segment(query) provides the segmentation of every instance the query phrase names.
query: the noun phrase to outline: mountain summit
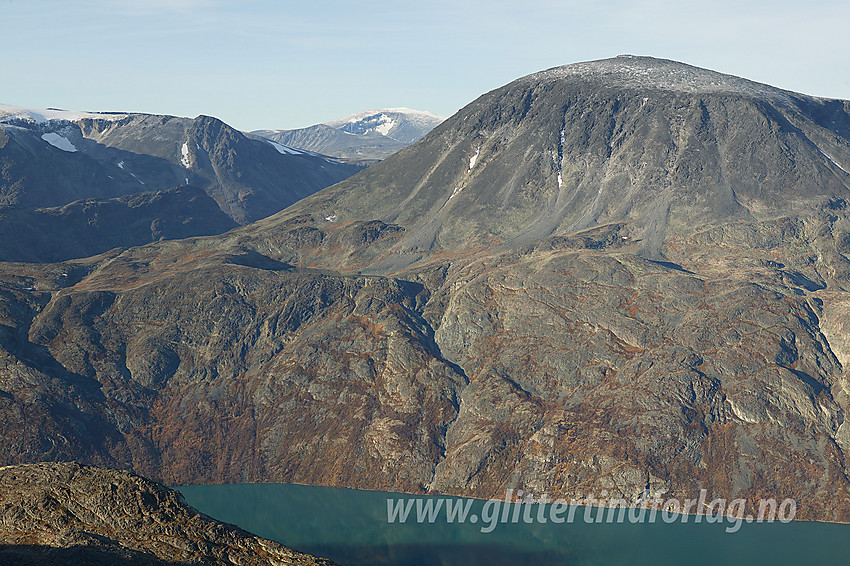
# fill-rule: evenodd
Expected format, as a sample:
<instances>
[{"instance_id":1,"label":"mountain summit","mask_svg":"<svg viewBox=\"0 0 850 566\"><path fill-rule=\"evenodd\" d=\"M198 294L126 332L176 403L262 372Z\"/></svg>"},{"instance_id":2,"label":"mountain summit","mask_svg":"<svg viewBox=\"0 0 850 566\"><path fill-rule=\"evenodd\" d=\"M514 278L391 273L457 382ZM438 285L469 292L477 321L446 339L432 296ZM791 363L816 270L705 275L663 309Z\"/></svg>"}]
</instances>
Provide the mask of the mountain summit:
<instances>
[{"instance_id":1,"label":"mountain summit","mask_svg":"<svg viewBox=\"0 0 850 566\"><path fill-rule=\"evenodd\" d=\"M783 103L790 103L788 96L795 94L768 85L671 60L643 56L621 55L614 58L579 63L557 67L531 74L519 79L515 83L527 82L531 83L567 80L572 81L600 81L609 86L640 89L663 90L692 93L701 93L718 92L744 94L760 97Z\"/></svg>"}]
</instances>

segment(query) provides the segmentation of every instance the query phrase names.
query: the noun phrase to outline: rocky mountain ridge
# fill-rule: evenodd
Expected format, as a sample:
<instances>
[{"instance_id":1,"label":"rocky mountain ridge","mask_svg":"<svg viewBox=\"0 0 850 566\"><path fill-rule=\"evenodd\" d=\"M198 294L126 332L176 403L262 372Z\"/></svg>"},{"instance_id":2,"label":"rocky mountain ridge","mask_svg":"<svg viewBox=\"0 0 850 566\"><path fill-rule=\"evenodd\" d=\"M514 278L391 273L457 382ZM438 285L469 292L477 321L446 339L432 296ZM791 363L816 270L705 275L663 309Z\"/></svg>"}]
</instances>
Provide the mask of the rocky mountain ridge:
<instances>
[{"instance_id":1,"label":"rocky mountain ridge","mask_svg":"<svg viewBox=\"0 0 850 566\"><path fill-rule=\"evenodd\" d=\"M36 251L29 241L18 239L0 254L4 259L38 261L83 257L108 250L113 244L127 247L163 238L216 234L279 211L299 199L352 174L361 168L293 150L242 134L217 119L203 116L194 119L136 114L101 114L52 110L38 111L0 105L0 214L6 219L27 217L35 222L28 232L39 229L41 219L57 216L42 209L66 206L73 202L96 200L104 244L98 247L90 237L86 245L74 248L72 241L62 242L67 251L58 255L47 247ZM125 238L120 227L107 234L103 227L120 223L120 217L107 218L115 208L108 201L145 193L168 191L185 196L186 192L173 190L189 185L202 190L209 202L198 207L199 198L173 201L158 213L148 206L149 223L169 224L176 216L192 220L179 230L163 231L153 227L147 239ZM11 235L19 226L14 221L0 229Z\"/></svg>"},{"instance_id":2,"label":"rocky mountain ridge","mask_svg":"<svg viewBox=\"0 0 850 566\"><path fill-rule=\"evenodd\" d=\"M190 183L204 189L232 219L240 223L246 223L279 211L304 196L353 174L358 169L302 153L285 151L264 140L250 138L215 118L202 115L194 119L141 114L107 115L56 112L56 118L50 119L32 111L12 112L0 119L4 132L0 156L3 166L1 193L5 205L58 206L81 198L116 197L135 192L167 189ZM68 187L63 186L61 179L39 178L39 171L60 172ZM67 174L69 167L86 177L77 180Z\"/></svg>"}]
</instances>

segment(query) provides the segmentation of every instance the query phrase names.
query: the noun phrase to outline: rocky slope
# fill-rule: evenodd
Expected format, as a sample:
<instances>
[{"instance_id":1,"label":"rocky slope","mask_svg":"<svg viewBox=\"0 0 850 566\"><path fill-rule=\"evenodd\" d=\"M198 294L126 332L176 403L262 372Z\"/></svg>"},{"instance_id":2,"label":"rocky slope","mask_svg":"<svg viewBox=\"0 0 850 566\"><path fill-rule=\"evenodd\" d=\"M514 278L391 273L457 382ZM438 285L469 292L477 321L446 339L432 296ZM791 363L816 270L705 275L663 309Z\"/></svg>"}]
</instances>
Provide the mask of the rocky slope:
<instances>
[{"instance_id":1,"label":"rocky slope","mask_svg":"<svg viewBox=\"0 0 850 566\"><path fill-rule=\"evenodd\" d=\"M179 493L132 474L69 463L55 464L35 464L0 468L0 564L58 565L63 564L99 564L168 566L187 563L217 565L331 565L329 561L298 553L272 541L261 539L231 525L223 524L201 514L184 503Z\"/></svg>"},{"instance_id":2,"label":"rocky slope","mask_svg":"<svg viewBox=\"0 0 850 566\"><path fill-rule=\"evenodd\" d=\"M339 158L354 162L374 162L385 158L422 138L445 119L432 113L401 108L366 111L327 123L294 130L259 130L252 133L285 145Z\"/></svg>"},{"instance_id":3,"label":"rocky slope","mask_svg":"<svg viewBox=\"0 0 850 566\"><path fill-rule=\"evenodd\" d=\"M633 500L649 486L683 498L707 488L710 497L797 499L798 517L850 521L848 359L850 200L849 103L818 99L667 61L624 57L545 71L483 95L417 144L267 219L220 236L164 242L53 265L0 264L0 426L13 441L0 448L0 461L77 459L129 468L168 482L287 481L500 497L508 487L569 498L602 493Z\"/></svg>"}]
</instances>

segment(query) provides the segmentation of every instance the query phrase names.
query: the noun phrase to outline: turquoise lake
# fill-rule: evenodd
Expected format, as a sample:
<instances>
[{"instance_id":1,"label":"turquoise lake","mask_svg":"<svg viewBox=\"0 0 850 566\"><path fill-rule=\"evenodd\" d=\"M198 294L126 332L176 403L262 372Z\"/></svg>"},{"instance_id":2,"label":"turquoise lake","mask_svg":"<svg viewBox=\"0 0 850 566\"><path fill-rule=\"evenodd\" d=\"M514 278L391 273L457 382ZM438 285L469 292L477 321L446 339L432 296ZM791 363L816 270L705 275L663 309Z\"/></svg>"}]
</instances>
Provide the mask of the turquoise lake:
<instances>
[{"instance_id":1,"label":"turquoise lake","mask_svg":"<svg viewBox=\"0 0 850 566\"><path fill-rule=\"evenodd\" d=\"M664 523L658 515L655 523L584 523L583 508L578 508L572 523L557 524L536 522L539 506L532 506L529 516L536 520L529 525L522 521L512 523L513 508L507 509L507 523L496 522L492 532L482 533L483 522L471 523L472 518L497 516L491 503L490 514L484 514L484 501L472 501L466 523L447 523L444 505L435 523L417 523L415 505L405 523L388 523L388 498L436 500L442 497L407 496L393 493L283 484L238 484L177 487L189 504L204 513L301 551L331 559L344 566L379 565L418 566L480 566L556 564L565 565L713 565L722 564L770 565L850 564L850 525L805 522L741 524L737 533L726 532L734 523L696 524L691 516L686 523ZM442 498L459 504L469 500Z\"/></svg>"}]
</instances>

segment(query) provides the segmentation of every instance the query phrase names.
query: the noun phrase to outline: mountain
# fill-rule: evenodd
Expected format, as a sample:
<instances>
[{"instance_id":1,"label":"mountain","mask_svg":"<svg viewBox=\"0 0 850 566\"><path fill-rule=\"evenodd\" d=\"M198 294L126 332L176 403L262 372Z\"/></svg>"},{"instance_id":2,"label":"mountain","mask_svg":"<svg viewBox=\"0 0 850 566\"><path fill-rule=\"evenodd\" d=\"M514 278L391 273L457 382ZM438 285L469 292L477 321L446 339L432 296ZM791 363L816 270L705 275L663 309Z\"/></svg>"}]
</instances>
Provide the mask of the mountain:
<instances>
[{"instance_id":1,"label":"mountain","mask_svg":"<svg viewBox=\"0 0 850 566\"><path fill-rule=\"evenodd\" d=\"M325 123L329 126L345 132L357 135L364 135L374 132L406 144L411 144L420 139L443 121L445 117L438 116L429 112L413 110L405 108L392 108L394 109L370 110Z\"/></svg>"},{"instance_id":2,"label":"mountain","mask_svg":"<svg viewBox=\"0 0 850 566\"><path fill-rule=\"evenodd\" d=\"M714 72L660 60L624 57L611 60L557 68L525 77L485 95L445 122L439 134L296 207L291 214L309 210L322 218L336 214L337 222L372 218L404 226L407 234L394 250L413 253L476 244L523 245L547 237L625 221L646 257L661 258L660 246L676 232L694 232L718 222L765 220L845 196L849 181L847 102L815 99Z\"/></svg>"},{"instance_id":3,"label":"mountain","mask_svg":"<svg viewBox=\"0 0 850 566\"><path fill-rule=\"evenodd\" d=\"M329 561L298 553L272 541L262 539L231 525L221 523L203 515L186 505L179 493L133 474L69 463L10 466L0 468L0 504L4 521L0 524L0 564L59 565L67 564L84 565L108 564L132 566L170 566L192 562L214 565L331 565Z\"/></svg>"},{"instance_id":4,"label":"mountain","mask_svg":"<svg viewBox=\"0 0 850 566\"><path fill-rule=\"evenodd\" d=\"M566 499L590 496L636 500L647 489L680 498L744 498L754 513L761 498L795 499L799 519L850 521L848 390L850 306L850 102L810 97L668 60L626 56L556 68L524 77L474 100L416 144L269 217L218 236L166 241L53 264L0 264L0 427L11 441L0 447L0 462L72 459L130 469L168 483L276 481L503 498L507 487Z\"/></svg>"},{"instance_id":5,"label":"mountain","mask_svg":"<svg viewBox=\"0 0 850 566\"><path fill-rule=\"evenodd\" d=\"M299 199L355 173L359 168L301 152L287 151L267 141L246 136L215 118L200 116L194 119L142 114L106 114L50 110L40 111L0 105L0 206L29 207L60 206L85 198L109 199L135 193L169 189L188 184L202 188L233 221L244 224L282 210Z\"/></svg>"},{"instance_id":6,"label":"mountain","mask_svg":"<svg viewBox=\"0 0 850 566\"><path fill-rule=\"evenodd\" d=\"M422 138L445 119L432 113L401 108L394 109L370 110L329 122L295 130L257 130L254 134L288 146L356 162L373 162L383 159Z\"/></svg>"}]
</instances>

